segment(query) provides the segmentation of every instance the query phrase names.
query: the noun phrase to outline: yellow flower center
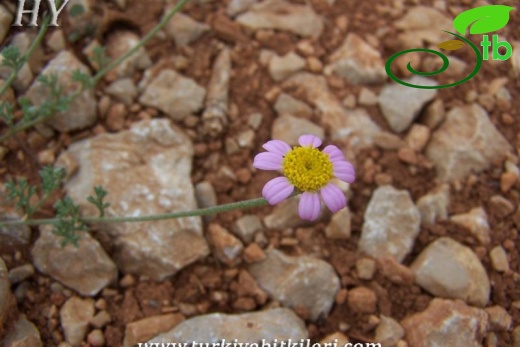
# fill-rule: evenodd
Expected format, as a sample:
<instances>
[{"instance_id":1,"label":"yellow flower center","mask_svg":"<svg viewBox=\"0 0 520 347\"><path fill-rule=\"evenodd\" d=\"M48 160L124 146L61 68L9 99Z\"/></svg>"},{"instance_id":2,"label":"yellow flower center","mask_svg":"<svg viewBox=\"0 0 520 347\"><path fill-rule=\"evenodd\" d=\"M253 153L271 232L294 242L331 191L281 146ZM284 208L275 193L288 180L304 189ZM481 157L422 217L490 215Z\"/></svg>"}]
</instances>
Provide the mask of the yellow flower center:
<instances>
[{"instance_id":1,"label":"yellow flower center","mask_svg":"<svg viewBox=\"0 0 520 347\"><path fill-rule=\"evenodd\" d=\"M314 192L319 190L330 181L333 176L333 168L332 163L328 155L315 148L308 146L303 147L296 147L291 150L285 155L282 166L284 174L292 185L301 191L308 192Z\"/></svg>"}]
</instances>

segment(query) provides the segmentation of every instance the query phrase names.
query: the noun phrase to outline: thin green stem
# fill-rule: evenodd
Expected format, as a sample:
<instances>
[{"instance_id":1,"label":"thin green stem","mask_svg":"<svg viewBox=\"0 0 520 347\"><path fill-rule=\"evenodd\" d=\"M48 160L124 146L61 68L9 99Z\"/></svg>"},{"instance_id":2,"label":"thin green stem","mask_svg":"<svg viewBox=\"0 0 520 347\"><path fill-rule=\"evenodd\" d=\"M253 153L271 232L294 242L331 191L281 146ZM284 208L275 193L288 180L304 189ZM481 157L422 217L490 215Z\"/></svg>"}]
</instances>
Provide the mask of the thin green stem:
<instances>
[{"instance_id":1,"label":"thin green stem","mask_svg":"<svg viewBox=\"0 0 520 347\"><path fill-rule=\"evenodd\" d=\"M93 85L97 84L101 78L103 78L106 73L111 70L136 52L153 38L170 20L189 0L182 0L177 3L159 23L135 46L130 50L126 53L114 61L109 64L97 73L92 79Z\"/></svg>"},{"instance_id":2,"label":"thin green stem","mask_svg":"<svg viewBox=\"0 0 520 347\"><path fill-rule=\"evenodd\" d=\"M20 63L11 73L3 85L0 89L0 96L4 94L14 81L26 62L27 62L34 51L38 46L41 42L47 31L51 18L50 16L46 16L40 28L40 30L37 36L21 59Z\"/></svg>"},{"instance_id":3,"label":"thin green stem","mask_svg":"<svg viewBox=\"0 0 520 347\"><path fill-rule=\"evenodd\" d=\"M144 222L155 221L178 218L209 215L241 209L264 206L269 203L263 198L254 199L242 201L205 208L188 211L160 214L147 216L127 217L84 217L79 220L85 223L111 223L134 222ZM54 218L50 219L19 220L13 221L3 221L0 223L4 226L33 225L56 224L59 220L58 218Z\"/></svg>"}]
</instances>

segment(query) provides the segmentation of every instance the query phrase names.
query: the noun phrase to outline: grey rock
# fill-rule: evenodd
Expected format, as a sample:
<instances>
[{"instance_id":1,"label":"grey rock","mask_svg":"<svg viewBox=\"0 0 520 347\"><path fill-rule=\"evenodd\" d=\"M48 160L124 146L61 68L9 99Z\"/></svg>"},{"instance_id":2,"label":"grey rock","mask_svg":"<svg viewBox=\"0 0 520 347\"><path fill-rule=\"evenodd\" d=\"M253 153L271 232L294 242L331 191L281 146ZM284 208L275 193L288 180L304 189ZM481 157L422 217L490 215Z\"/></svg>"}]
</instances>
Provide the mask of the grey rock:
<instances>
[{"instance_id":1,"label":"grey rock","mask_svg":"<svg viewBox=\"0 0 520 347\"><path fill-rule=\"evenodd\" d=\"M335 73L353 84L372 84L384 82L387 77L385 70L384 63L379 52L363 40L357 34L349 33L342 45L329 57L329 65L326 66L325 71L326 74Z\"/></svg>"},{"instance_id":2,"label":"grey rock","mask_svg":"<svg viewBox=\"0 0 520 347\"><path fill-rule=\"evenodd\" d=\"M300 117L301 118L309 118L312 114L312 109L305 103L285 93L281 93L278 97L275 103L274 108L279 115L287 114Z\"/></svg>"},{"instance_id":3,"label":"grey rock","mask_svg":"<svg viewBox=\"0 0 520 347\"><path fill-rule=\"evenodd\" d=\"M14 226L4 225L0 227L0 249L8 250L9 249L18 249L29 244L31 237L31 230L27 225ZM0 209L0 219L6 221L13 220L18 220L22 218L19 214L10 208L6 208L2 206ZM0 193L4 195L4 191L1 191Z\"/></svg>"},{"instance_id":4,"label":"grey rock","mask_svg":"<svg viewBox=\"0 0 520 347\"><path fill-rule=\"evenodd\" d=\"M237 220L234 224L233 231L240 239L246 243L252 243L254 236L257 232L263 232L264 228L259 218L255 215L244 215Z\"/></svg>"},{"instance_id":5,"label":"grey rock","mask_svg":"<svg viewBox=\"0 0 520 347\"><path fill-rule=\"evenodd\" d=\"M210 224L207 233L209 242L212 246L213 252L217 259L228 266L235 266L241 261L241 257L244 248L242 242L228 231L228 230L217 224Z\"/></svg>"},{"instance_id":6,"label":"grey rock","mask_svg":"<svg viewBox=\"0 0 520 347\"><path fill-rule=\"evenodd\" d=\"M305 67L305 60L294 52L290 52L283 56L274 55L270 60L269 65L269 72L272 79L276 81L280 81L284 79Z\"/></svg>"},{"instance_id":7,"label":"grey rock","mask_svg":"<svg viewBox=\"0 0 520 347\"><path fill-rule=\"evenodd\" d=\"M209 25L195 21L189 16L185 14L181 13L176 13L168 23L165 27L165 31L175 42L176 46L185 46L198 39L199 37L210 29ZM170 8L165 11L169 12Z\"/></svg>"},{"instance_id":8,"label":"grey rock","mask_svg":"<svg viewBox=\"0 0 520 347\"><path fill-rule=\"evenodd\" d=\"M373 122L368 114L364 109L348 110L343 107L341 103L328 87L325 77L312 74L305 72L294 74L283 83L283 88L294 90L296 94L301 95L307 100L315 106L321 115L321 124L331 129L331 139L344 141L352 151L356 152L363 148L371 147L374 141L374 137L381 131L377 124Z\"/></svg>"},{"instance_id":9,"label":"grey rock","mask_svg":"<svg viewBox=\"0 0 520 347\"><path fill-rule=\"evenodd\" d=\"M339 279L331 265L321 260L308 256L290 257L277 250L268 250L264 261L258 262L250 265L249 271L260 287L266 291L272 298L289 307L307 310L310 319L315 320L327 314L333 305L336 293L340 288Z\"/></svg>"},{"instance_id":10,"label":"grey rock","mask_svg":"<svg viewBox=\"0 0 520 347\"><path fill-rule=\"evenodd\" d=\"M57 130L65 132L82 129L87 127L95 123L97 119L96 108L96 100L92 89L87 89L73 100L67 110L57 114L48 120L47 123ZM82 63L69 51L63 51L50 61L39 76L49 76L52 74L56 74L58 78L58 85L63 89L64 93L69 94L81 87L79 83L73 81L72 76L73 71L78 70L90 76L90 70ZM40 106L50 99L50 93L47 87L37 80L31 86L27 92L26 97L36 106Z\"/></svg>"},{"instance_id":11,"label":"grey rock","mask_svg":"<svg viewBox=\"0 0 520 347\"><path fill-rule=\"evenodd\" d=\"M106 93L112 96L126 105L129 106L133 103L138 93L137 88L132 78L123 78L115 81L108 86L105 90Z\"/></svg>"},{"instance_id":12,"label":"grey rock","mask_svg":"<svg viewBox=\"0 0 520 347\"><path fill-rule=\"evenodd\" d=\"M36 326L31 322L27 319L25 315L21 315L19 319L15 322L12 328L4 338L3 341L3 346L8 347L42 347L43 345L41 339L40 333Z\"/></svg>"},{"instance_id":13,"label":"grey rock","mask_svg":"<svg viewBox=\"0 0 520 347\"><path fill-rule=\"evenodd\" d=\"M286 114L285 114L275 119L272 129L272 137L275 139L284 141L292 146L298 145L298 140L301 135L307 134L311 134L323 139L325 135L324 129L308 120L299 118Z\"/></svg>"},{"instance_id":14,"label":"grey rock","mask_svg":"<svg viewBox=\"0 0 520 347\"><path fill-rule=\"evenodd\" d=\"M253 5L257 3L257 0L231 0L228 5L226 11L227 14L232 17L236 16L236 15L246 11Z\"/></svg>"},{"instance_id":15,"label":"grey rock","mask_svg":"<svg viewBox=\"0 0 520 347\"><path fill-rule=\"evenodd\" d=\"M89 323L89 321L93 318L95 310L94 306L94 302L91 298L85 299L81 299L77 297L70 297L60 309L60 321L65 337L66 342L74 346L80 345L84 340L86 336Z\"/></svg>"},{"instance_id":16,"label":"grey rock","mask_svg":"<svg viewBox=\"0 0 520 347\"><path fill-rule=\"evenodd\" d=\"M33 265L29 264L25 264L16 267L9 270L8 277L11 284L16 284L25 280L34 275L34 269Z\"/></svg>"},{"instance_id":17,"label":"grey rock","mask_svg":"<svg viewBox=\"0 0 520 347\"><path fill-rule=\"evenodd\" d=\"M39 271L50 276L65 285L75 290L79 293L86 296L93 296L117 279L117 269L115 265L98 242L87 232L80 232L79 248L77 248L73 245L62 246L63 239L53 233L53 227L49 226L42 226L40 229L41 233L32 250L32 255L34 264ZM90 259L87 263L84 259Z\"/></svg>"},{"instance_id":18,"label":"grey rock","mask_svg":"<svg viewBox=\"0 0 520 347\"><path fill-rule=\"evenodd\" d=\"M449 185L444 184L437 187L433 190L420 198L417 202L417 207L420 213L421 217L421 224L426 225L430 225L435 223L438 219L443 220L447 219L448 215L448 209L450 201L450 192Z\"/></svg>"},{"instance_id":19,"label":"grey rock","mask_svg":"<svg viewBox=\"0 0 520 347\"><path fill-rule=\"evenodd\" d=\"M318 38L321 34L324 28L324 19L314 11L312 7L308 5L298 5L292 4L284 0L268 0L254 5L250 7L249 11L237 17L235 21L253 30L264 29L273 29L291 32L300 36Z\"/></svg>"},{"instance_id":20,"label":"grey rock","mask_svg":"<svg viewBox=\"0 0 520 347\"><path fill-rule=\"evenodd\" d=\"M383 258L389 256L394 257L398 262L402 262L405 257L412 249L415 239L419 233L420 229L420 215L418 210L411 199L409 192L405 190L398 190L390 186L381 186L375 190L365 212L363 226L361 236L359 243L359 250L370 256L377 258Z\"/></svg>"},{"instance_id":21,"label":"grey rock","mask_svg":"<svg viewBox=\"0 0 520 347\"><path fill-rule=\"evenodd\" d=\"M511 150L511 146L501 133L494 126L485 110L476 104L455 108L448 112L446 121L433 134L425 152L427 156L436 166L438 178L443 181L462 180L472 172L479 172L488 168L493 164L501 164L507 152Z\"/></svg>"},{"instance_id":22,"label":"grey rock","mask_svg":"<svg viewBox=\"0 0 520 347\"><path fill-rule=\"evenodd\" d=\"M398 341L404 337L405 331L403 327L396 321L392 318L381 314L380 318L381 320L379 324L376 329L375 336L374 340L379 342L384 347L388 347L395 346Z\"/></svg>"},{"instance_id":23,"label":"grey rock","mask_svg":"<svg viewBox=\"0 0 520 347\"><path fill-rule=\"evenodd\" d=\"M401 323L406 332L406 340L410 347L423 346L427 347L442 346L457 346L482 347L482 341L488 330L489 325L488 320L488 315L484 310L465 305L463 302L434 298L426 310L412 315L404 319Z\"/></svg>"},{"instance_id":24,"label":"grey rock","mask_svg":"<svg viewBox=\"0 0 520 347\"><path fill-rule=\"evenodd\" d=\"M491 242L490 227L486 211L482 207L478 207L472 209L466 213L459 214L450 216L450 219L452 222L466 229L483 245L487 245Z\"/></svg>"},{"instance_id":25,"label":"grey rock","mask_svg":"<svg viewBox=\"0 0 520 347\"><path fill-rule=\"evenodd\" d=\"M325 229L325 233L328 238L335 239L349 239L351 235L351 215L350 211L348 207L339 211L333 215L330 222Z\"/></svg>"},{"instance_id":26,"label":"grey rock","mask_svg":"<svg viewBox=\"0 0 520 347\"><path fill-rule=\"evenodd\" d=\"M307 330L303 321L294 314L291 310L283 308L276 308L258 312L233 315L229 315L221 313L216 313L194 317L183 322L170 331L160 335L147 342L150 343L167 343L173 341L186 343L203 341L209 343L221 343L224 338L228 342L234 341L256 343L263 340L272 341L276 339L279 341L286 341L290 339L294 341L299 341L308 337Z\"/></svg>"},{"instance_id":27,"label":"grey rock","mask_svg":"<svg viewBox=\"0 0 520 347\"><path fill-rule=\"evenodd\" d=\"M448 237L443 237L438 239L426 247L412 264L411 269L414 273L416 283L424 289L436 296L440 297L463 300L469 304L482 307L486 305L489 299L490 291L490 283L485 269L475 253L469 248L459 243Z\"/></svg>"},{"instance_id":28,"label":"grey rock","mask_svg":"<svg viewBox=\"0 0 520 347\"><path fill-rule=\"evenodd\" d=\"M208 181L203 181L196 184L195 189L195 193L197 204L199 208L203 208L215 206L218 203L216 193L214 189L212 184Z\"/></svg>"},{"instance_id":29,"label":"grey rock","mask_svg":"<svg viewBox=\"0 0 520 347\"><path fill-rule=\"evenodd\" d=\"M433 89L425 89L413 88L399 84L391 83L384 87L379 96L379 103L381 110L391 129L395 132L401 132L407 129L418 115L426 103L435 98L437 91ZM403 81L416 85L432 86L438 84L435 81L421 76L414 76Z\"/></svg>"},{"instance_id":30,"label":"grey rock","mask_svg":"<svg viewBox=\"0 0 520 347\"><path fill-rule=\"evenodd\" d=\"M125 54L139 44L140 40L140 37L129 31L117 31L108 37L106 48L106 55L113 61ZM152 62L144 47L140 47L135 53L125 60L111 71L117 78L128 77L132 77L136 71L143 70L151 66Z\"/></svg>"},{"instance_id":31,"label":"grey rock","mask_svg":"<svg viewBox=\"0 0 520 347\"><path fill-rule=\"evenodd\" d=\"M155 107L164 112L171 118L175 120L182 120L187 116L199 111L202 107L206 91L193 80L185 77L170 69L164 69L147 85L145 90L138 100L145 105Z\"/></svg>"},{"instance_id":32,"label":"grey rock","mask_svg":"<svg viewBox=\"0 0 520 347\"><path fill-rule=\"evenodd\" d=\"M395 23L395 27L405 31L397 36L405 47L421 47L426 43L437 44L446 40L450 36L442 31L452 26L453 19L434 8L427 6L422 6L421 5L411 7L404 17Z\"/></svg>"},{"instance_id":33,"label":"grey rock","mask_svg":"<svg viewBox=\"0 0 520 347\"><path fill-rule=\"evenodd\" d=\"M203 128L205 133L215 137L222 133L226 128L229 122L228 117L229 90L231 75L231 58L229 49L225 48L224 47L218 55L213 65L211 78L208 86L208 90L203 118Z\"/></svg>"},{"instance_id":34,"label":"grey rock","mask_svg":"<svg viewBox=\"0 0 520 347\"><path fill-rule=\"evenodd\" d=\"M67 151L79 165L78 171L65 185L65 189L75 202L81 206L86 216L98 215L95 208L86 202L85 197L91 194L95 186L108 187L109 193L106 200L112 205L105 211L107 216L139 216L187 210L196 208L195 198L190 176L192 165L193 148L190 140L181 130L166 119L155 119L135 123L130 130L114 134L104 134L72 144ZM202 235L201 221L198 216L145 223L124 223L100 225L100 230L109 236L111 243L115 246L114 253L115 261L121 271L140 274L159 280L171 275L191 263L205 257L209 252L207 244Z\"/></svg>"}]
</instances>

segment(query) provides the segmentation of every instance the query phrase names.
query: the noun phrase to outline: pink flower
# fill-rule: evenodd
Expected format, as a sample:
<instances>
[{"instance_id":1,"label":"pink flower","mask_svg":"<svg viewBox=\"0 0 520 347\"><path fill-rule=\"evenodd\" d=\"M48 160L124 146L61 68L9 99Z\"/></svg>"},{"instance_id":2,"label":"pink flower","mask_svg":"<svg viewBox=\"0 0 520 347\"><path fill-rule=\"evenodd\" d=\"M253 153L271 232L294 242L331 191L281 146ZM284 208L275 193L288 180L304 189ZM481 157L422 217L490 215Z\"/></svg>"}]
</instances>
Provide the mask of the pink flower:
<instances>
[{"instance_id":1,"label":"pink flower","mask_svg":"<svg viewBox=\"0 0 520 347\"><path fill-rule=\"evenodd\" d=\"M295 189L303 192L299 204L299 216L305 220L315 220L318 216L321 208L320 201L320 196L332 212L337 212L346 206L346 198L344 194L331 180L337 178L348 183L353 183L355 179L355 171L351 163L346 160L339 148L333 145L326 146L321 152L318 148L323 143L319 138L313 135L301 135L298 141L300 146L292 148L285 142L278 140L270 140L262 146L268 152L262 152L255 156L253 166L258 169L265 170L281 170L284 176L275 178L266 183L262 191L263 197L272 205L276 205L291 195Z\"/></svg>"}]
</instances>

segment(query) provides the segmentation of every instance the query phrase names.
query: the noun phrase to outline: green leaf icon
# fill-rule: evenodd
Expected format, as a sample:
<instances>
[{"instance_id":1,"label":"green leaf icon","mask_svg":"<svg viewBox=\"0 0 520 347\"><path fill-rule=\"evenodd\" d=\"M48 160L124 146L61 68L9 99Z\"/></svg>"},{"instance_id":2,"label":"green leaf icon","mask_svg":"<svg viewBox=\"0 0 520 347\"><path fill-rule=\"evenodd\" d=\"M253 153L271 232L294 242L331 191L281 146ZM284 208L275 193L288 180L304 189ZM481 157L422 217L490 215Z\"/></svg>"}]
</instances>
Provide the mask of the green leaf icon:
<instances>
[{"instance_id":1,"label":"green leaf icon","mask_svg":"<svg viewBox=\"0 0 520 347\"><path fill-rule=\"evenodd\" d=\"M506 26L509 20L509 12L515 8L503 5L487 5L468 10L461 13L454 19L453 24L455 29L463 35L465 35L467 28L471 26L470 30L470 34L484 34L498 30Z\"/></svg>"}]
</instances>

